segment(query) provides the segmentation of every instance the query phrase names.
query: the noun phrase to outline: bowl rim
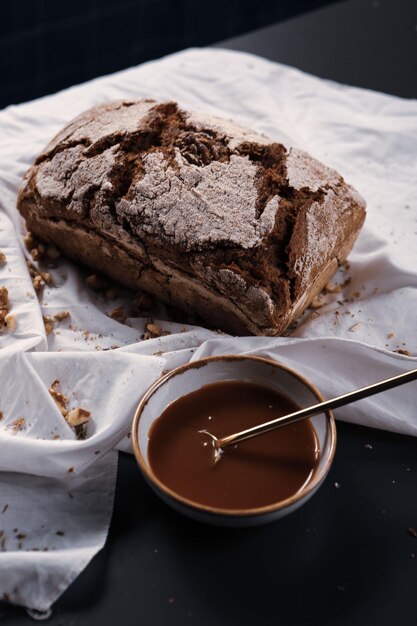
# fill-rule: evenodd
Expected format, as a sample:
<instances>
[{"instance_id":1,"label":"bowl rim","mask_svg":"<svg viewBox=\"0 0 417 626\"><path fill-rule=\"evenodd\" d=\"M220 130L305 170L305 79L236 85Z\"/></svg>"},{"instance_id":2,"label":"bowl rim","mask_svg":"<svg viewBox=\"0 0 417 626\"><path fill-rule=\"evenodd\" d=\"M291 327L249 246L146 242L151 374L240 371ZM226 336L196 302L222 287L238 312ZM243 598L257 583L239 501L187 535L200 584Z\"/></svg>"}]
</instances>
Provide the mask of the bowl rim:
<instances>
[{"instance_id":1,"label":"bowl rim","mask_svg":"<svg viewBox=\"0 0 417 626\"><path fill-rule=\"evenodd\" d=\"M279 511L291 506L313 492L325 478L332 464L335 454L337 437L335 420L332 411L324 411L327 418L328 434L330 438L330 446L326 461L321 470L313 473L312 479L296 493L282 501L256 508L236 509L224 509L196 502L177 493L160 481L154 473L150 464L146 462L140 449L138 433L140 418L151 397L157 390L171 379L191 369L198 369L209 363L217 361L227 361L248 360L274 366L292 375L304 384L321 403L325 399L318 389L306 378L295 370L273 359L253 355L225 354L205 357L179 366L169 371L152 384L140 401L134 415L132 430L132 439L134 455L141 471L147 480L165 495L174 500L179 504L191 510L215 516L221 516L230 518L243 517L253 517Z\"/></svg>"}]
</instances>

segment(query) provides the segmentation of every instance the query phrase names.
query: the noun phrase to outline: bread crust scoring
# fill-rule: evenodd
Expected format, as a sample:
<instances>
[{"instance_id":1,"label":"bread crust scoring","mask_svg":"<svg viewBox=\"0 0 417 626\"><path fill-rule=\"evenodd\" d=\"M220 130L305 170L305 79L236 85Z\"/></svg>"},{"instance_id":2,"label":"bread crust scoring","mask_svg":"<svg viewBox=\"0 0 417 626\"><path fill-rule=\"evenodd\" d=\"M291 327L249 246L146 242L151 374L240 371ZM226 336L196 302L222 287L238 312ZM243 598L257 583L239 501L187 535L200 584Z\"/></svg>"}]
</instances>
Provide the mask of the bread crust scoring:
<instances>
[{"instance_id":1,"label":"bread crust scoring","mask_svg":"<svg viewBox=\"0 0 417 626\"><path fill-rule=\"evenodd\" d=\"M27 173L19 193L18 206L30 230L43 239L53 242L67 255L105 273L133 288L143 288L164 301L191 312L196 312L210 324L232 333L279 334L299 315L321 289L350 251L365 217L365 203L359 194L335 171L298 149L289 149L232 122L209 115L184 112L175 102L157 103L152 100L116 102L95 107L75 119L50 142Z\"/></svg>"}]
</instances>

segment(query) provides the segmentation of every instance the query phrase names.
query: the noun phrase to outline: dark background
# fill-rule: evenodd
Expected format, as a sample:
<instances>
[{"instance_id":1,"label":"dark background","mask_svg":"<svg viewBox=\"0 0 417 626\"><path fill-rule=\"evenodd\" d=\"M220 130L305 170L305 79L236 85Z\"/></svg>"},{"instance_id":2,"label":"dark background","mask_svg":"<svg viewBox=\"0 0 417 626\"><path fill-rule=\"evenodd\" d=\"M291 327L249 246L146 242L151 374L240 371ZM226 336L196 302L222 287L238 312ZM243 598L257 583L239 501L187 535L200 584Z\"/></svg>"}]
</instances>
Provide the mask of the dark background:
<instances>
[{"instance_id":1,"label":"dark background","mask_svg":"<svg viewBox=\"0 0 417 626\"><path fill-rule=\"evenodd\" d=\"M69 86L192 46L203 46L259 28L331 2L326 0L87 0L1 0L0 8L0 108L51 93Z\"/></svg>"}]
</instances>

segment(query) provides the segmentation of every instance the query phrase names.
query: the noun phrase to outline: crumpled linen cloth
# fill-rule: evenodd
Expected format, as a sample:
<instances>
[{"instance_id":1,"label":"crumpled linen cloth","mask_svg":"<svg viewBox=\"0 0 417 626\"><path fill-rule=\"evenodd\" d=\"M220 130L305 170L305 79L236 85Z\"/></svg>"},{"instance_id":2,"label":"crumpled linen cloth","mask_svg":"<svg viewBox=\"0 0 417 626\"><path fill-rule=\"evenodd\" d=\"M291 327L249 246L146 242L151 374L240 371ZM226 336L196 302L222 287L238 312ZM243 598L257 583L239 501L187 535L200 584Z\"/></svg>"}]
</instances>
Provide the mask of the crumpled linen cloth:
<instances>
[{"instance_id":1,"label":"crumpled linen cloth","mask_svg":"<svg viewBox=\"0 0 417 626\"><path fill-rule=\"evenodd\" d=\"M393 352L398 349L417 354L417 102L341 85L309 76L299 71L243 53L197 48L87 83L23 105L11 106L0 113L0 248L8 259L0 268L0 284L7 287L17 330L0 333L0 514L0 598L45 612L105 543L111 516L117 468L117 449L130 450L129 432L135 407L146 389L166 370L201 356L225 353L261 354L280 360L309 377L328 397L416 367L416 359ZM124 325L106 315L128 297L122 288L116 301L109 302L85 283L86 272L62 258L49 268L55 285L45 287L38 302L29 277L22 238L25 229L15 208L17 191L23 174L51 137L72 118L94 104L115 99L144 97L178 100L186 108L209 111L236 120L289 145L297 145L340 171L368 201L367 221L346 267L339 271L321 309L307 313L286 338L233 338L196 327L158 321L170 335L142 341L145 319L129 318ZM337 418L417 436L416 387L412 384L339 410ZM87 439L78 441L47 391L53 379L60 379L60 391L68 397L69 407L83 407L91 412ZM71 317L54 325L54 331L46 337L42 315L50 315L67 310Z\"/></svg>"}]
</instances>

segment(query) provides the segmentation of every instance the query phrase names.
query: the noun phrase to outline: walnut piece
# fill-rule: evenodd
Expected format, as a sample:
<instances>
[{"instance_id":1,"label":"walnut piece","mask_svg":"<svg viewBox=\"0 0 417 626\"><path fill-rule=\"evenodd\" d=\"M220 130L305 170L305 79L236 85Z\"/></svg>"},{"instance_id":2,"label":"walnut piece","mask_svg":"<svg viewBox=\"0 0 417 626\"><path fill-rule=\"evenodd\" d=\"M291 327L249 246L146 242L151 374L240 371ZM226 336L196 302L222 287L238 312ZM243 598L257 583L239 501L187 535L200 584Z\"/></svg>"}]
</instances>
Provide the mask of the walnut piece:
<instances>
[{"instance_id":1,"label":"walnut piece","mask_svg":"<svg viewBox=\"0 0 417 626\"><path fill-rule=\"evenodd\" d=\"M79 407L69 411L66 416L66 419L69 425L73 427L79 426L86 423L89 419L91 415L91 412L83 408Z\"/></svg>"},{"instance_id":2,"label":"walnut piece","mask_svg":"<svg viewBox=\"0 0 417 626\"><path fill-rule=\"evenodd\" d=\"M16 329L16 325L15 316L11 316L9 312L10 308L9 301L9 296L7 288L1 285L0 290L0 331L6 326L8 330L12 331Z\"/></svg>"},{"instance_id":3,"label":"walnut piece","mask_svg":"<svg viewBox=\"0 0 417 626\"><path fill-rule=\"evenodd\" d=\"M107 315L111 318L117 321L122 322L126 319L126 317L123 306L120 306L115 308Z\"/></svg>"},{"instance_id":4,"label":"walnut piece","mask_svg":"<svg viewBox=\"0 0 417 626\"><path fill-rule=\"evenodd\" d=\"M17 327L17 323L16 316L10 313L5 316L5 323L7 327L7 328L10 332L14 332L15 331Z\"/></svg>"},{"instance_id":5,"label":"walnut piece","mask_svg":"<svg viewBox=\"0 0 417 626\"><path fill-rule=\"evenodd\" d=\"M58 322L60 322L70 317L70 312L68 311L63 311L56 313L54 316L54 320Z\"/></svg>"},{"instance_id":6,"label":"walnut piece","mask_svg":"<svg viewBox=\"0 0 417 626\"><path fill-rule=\"evenodd\" d=\"M24 237L24 243L26 247L29 252L36 246L36 240L34 235L29 230Z\"/></svg>"},{"instance_id":7,"label":"walnut piece","mask_svg":"<svg viewBox=\"0 0 417 626\"><path fill-rule=\"evenodd\" d=\"M163 331L161 327L159 325L152 322L148 322L150 323L147 323L145 328L146 328L143 338L145 340L159 337L164 335L171 334L167 331Z\"/></svg>"},{"instance_id":8,"label":"walnut piece","mask_svg":"<svg viewBox=\"0 0 417 626\"><path fill-rule=\"evenodd\" d=\"M0 307L6 307L8 303L8 291L6 287L2 286L0 286Z\"/></svg>"},{"instance_id":9,"label":"walnut piece","mask_svg":"<svg viewBox=\"0 0 417 626\"><path fill-rule=\"evenodd\" d=\"M320 308L326 304L326 302L324 298L321 294L318 294L313 300L310 305L310 308L315 309L313 310Z\"/></svg>"},{"instance_id":10,"label":"walnut piece","mask_svg":"<svg viewBox=\"0 0 417 626\"><path fill-rule=\"evenodd\" d=\"M78 440L85 439L86 435L86 425L90 417L91 412L81 407L74 408L68 411L67 409L68 401L68 397L62 394L57 388L60 384L59 380L55 379L52 383L48 391L53 398L62 415L70 426L74 429Z\"/></svg>"},{"instance_id":11,"label":"walnut piece","mask_svg":"<svg viewBox=\"0 0 417 626\"><path fill-rule=\"evenodd\" d=\"M53 399L54 399L55 403L63 416L65 417L67 413L68 398L60 392L59 392L57 388L60 384L59 379L55 379L51 384L50 388L48 390Z\"/></svg>"}]
</instances>

